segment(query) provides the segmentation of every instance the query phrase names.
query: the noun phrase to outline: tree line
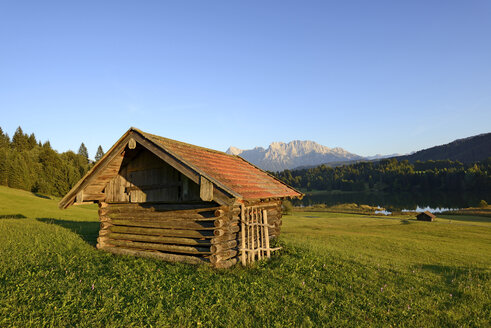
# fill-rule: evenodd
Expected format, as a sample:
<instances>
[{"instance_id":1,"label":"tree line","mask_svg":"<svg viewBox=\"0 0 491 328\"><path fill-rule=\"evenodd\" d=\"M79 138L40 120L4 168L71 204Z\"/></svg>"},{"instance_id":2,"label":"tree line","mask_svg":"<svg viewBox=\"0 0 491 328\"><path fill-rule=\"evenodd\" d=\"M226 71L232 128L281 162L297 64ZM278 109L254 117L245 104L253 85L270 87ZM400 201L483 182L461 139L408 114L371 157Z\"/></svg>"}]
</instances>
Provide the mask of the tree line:
<instances>
[{"instance_id":1,"label":"tree line","mask_svg":"<svg viewBox=\"0 0 491 328\"><path fill-rule=\"evenodd\" d=\"M330 167L323 165L308 169L294 170L289 170L273 173L277 178L294 187L309 191L315 190L368 191L442 191L464 191L468 190L479 191L489 191L491 184L491 157L486 160L470 164L464 164L458 161L442 160L417 161L412 163L406 160L388 159L370 162L363 162L336 167Z\"/></svg>"},{"instance_id":2,"label":"tree line","mask_svg":"<svg viewBox=\"0 0 491 328\"><path fill-rule=\"evenodd\" d=\"M28 134L24 133L21 127L18 127L11 139L0 127L0 184L13 188L23 189L37 193L49 195L62 196L67 193L78 180L85 175L95 162L90 160L86 146L82 143L77 154L72 151L67 151L60 154L51 147L49 140L43 143L37 140L34 133ZM99 145L95 158L97 162L104 154L103 149Z\"/></svg>"}]
</instances>

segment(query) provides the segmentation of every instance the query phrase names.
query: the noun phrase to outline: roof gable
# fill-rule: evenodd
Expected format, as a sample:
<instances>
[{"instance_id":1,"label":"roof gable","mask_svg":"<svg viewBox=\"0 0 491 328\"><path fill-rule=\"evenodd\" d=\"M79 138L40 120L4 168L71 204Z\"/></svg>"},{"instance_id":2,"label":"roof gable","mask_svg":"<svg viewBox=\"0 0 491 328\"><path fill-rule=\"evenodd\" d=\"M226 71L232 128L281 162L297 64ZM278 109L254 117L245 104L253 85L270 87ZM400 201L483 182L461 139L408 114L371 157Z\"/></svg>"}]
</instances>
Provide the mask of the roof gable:
<instances>
[{"instance_id":1,"label":"roof gable","mask_svg":"<svg viewBox=\"0 0 491 328\"><path fill-rule=\"evenodd\" d=\"M115 162L127 146L129 141L133 139L198 184L202 184L208 179L215 187L213 193L213 199L222 204L228 198L244 199L285 198L302 197L301 193L241 158L241 157L169 139L143 132L135 128L130 128L104 156L67 194L60 202L60 208L66 208L74 202L78 193L85 188L98 176L105 176L109 175L103 172Z\"/></svg>"}]
</instances>

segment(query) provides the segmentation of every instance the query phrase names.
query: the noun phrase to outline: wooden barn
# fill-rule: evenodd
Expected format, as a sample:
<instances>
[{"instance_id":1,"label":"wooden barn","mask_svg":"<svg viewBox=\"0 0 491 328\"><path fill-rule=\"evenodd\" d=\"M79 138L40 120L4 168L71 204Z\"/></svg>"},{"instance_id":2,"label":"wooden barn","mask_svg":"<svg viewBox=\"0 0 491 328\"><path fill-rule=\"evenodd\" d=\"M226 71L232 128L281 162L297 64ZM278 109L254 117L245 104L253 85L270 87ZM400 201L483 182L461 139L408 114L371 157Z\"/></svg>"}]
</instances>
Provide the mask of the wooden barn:
<instances>
[{"instance_id":1,"label":"wooden barn","mask_svg":"<svg viewBox=\"0 0 491 328\"><path fill-rule=\"evenodd\" d=\"M417 215L417 220L423 221L427 221L432 222L436 217L435 215L428 211L426 211Z\"/></svg>"},{"instance_id":2,"label":"wooden barn","mask_svg":"<svg viewBox=\"0 0 491 328\"><path fill-rule=\"evenodd\" d=\"M269 244L270 239L279 235L282 222L281 200L288 198L302 197L301 193L239 157L146 133L131 127L116 143L68 193L59 203L60 208L95 202L99 204L100 229L97 248L118 254L125 254L155 258L170 261L193 263L205 263L218 268L226 268L240 262L244 265L269 256L274 249Z\"/></svg>"}]
</instances>

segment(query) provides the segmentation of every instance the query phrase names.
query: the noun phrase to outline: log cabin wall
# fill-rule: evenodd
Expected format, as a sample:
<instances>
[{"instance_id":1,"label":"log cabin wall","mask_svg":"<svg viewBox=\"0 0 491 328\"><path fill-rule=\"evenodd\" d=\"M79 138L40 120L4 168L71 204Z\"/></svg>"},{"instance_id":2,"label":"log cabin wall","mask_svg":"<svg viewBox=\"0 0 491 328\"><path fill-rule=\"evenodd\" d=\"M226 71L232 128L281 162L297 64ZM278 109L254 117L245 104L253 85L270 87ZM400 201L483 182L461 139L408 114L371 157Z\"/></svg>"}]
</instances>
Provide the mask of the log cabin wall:
<instances>
[{"instance_id":1,"label":"log cabin wall","mask_svg":"<svg viewBox=\"0 0 491 328\"><path fill-rule=\"evenodd\" d=\"M229 207L212 204L144 204L112 204L101 202L99 212L101 224L97 247L118 254L129 254L163 259L169 261L191 263L211 263L217 267L226 267L224 261L230 259L224 257L223 251L231 248L237 234L231 222L232 215ZM211 255L220 253L221 258L215 257L210 261Z\"/></svg>"},{"instance_id":2,"label":"log cabin wall","mask_svg":"<svg viewBox=\"0 0 491 328\"><path fill-rule=\"evenodd\" d=\"M214 203L177 203L173 204L141 203L124 203L115 204L101 202L99 212L101 223L97 247L118 254L125 254L157 258L169 261L191 263L207 263L216 268L229 268L239 261L241 236L240 231L240 205L230 206L219 206ZM279 235L281 224L281 201L276 201L264 202L248 202L247 206L256 206L267 211L269 224L274 225L269 231L269 237L274 238Z\"/></svg>"}]
</instances>

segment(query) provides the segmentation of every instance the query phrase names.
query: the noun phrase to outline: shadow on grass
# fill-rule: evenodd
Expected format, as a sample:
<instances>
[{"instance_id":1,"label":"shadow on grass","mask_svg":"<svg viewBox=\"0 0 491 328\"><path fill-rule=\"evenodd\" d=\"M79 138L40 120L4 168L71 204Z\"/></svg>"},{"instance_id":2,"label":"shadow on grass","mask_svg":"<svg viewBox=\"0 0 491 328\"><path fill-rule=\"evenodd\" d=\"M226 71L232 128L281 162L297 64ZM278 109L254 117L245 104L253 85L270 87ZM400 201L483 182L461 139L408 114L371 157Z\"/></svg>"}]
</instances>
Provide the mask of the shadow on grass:
<instances>
[{"instance_id":1,"label":"shadow on grass","mask_svg":"<svg viewBox=\"0 0 491 328\"><path fill-rule=\"evenodd\" d=\"M455 279L459 280L464 279L481 279L485 280L489 279L490 275L488 271L483 268L473 267L465 267L451 266L435 265L423 264L420 268L423 270L432 272L441 276L449 286L452 284Z\"/></svg>"},{"instance_id":2,"label":"shadow on grass","mask_svg":"<svg viewBox=\"0 0 491 328\"><path fill-rule=\"evenodd\" d=\"M100 225L99 222L74 221L61 220L50 218L36 218L38 221L49 224L55 224L67 229L68 229L77 234L85 241L94 247L96 244Z\"/></svg>"},{"instance_id":3,"label":"shadow on grass","mask_svg":"<svg viewBox=\"0 0 491 328\"><path fill-rule=\"evenodd\" d=\"M44 195L34 192L32 192L33 195L40 198L46 199L50 199L52 198L46 195Z\"/></svg>"},{"instance_id":4,"label":"shadow on grass","mask_svg":"<svg viewBox=\"0 0 491 328\"><path fill-rule=\"evenodd\" d=\"M437 218L440 219L455 221L468 222L478 222L491 223L491 217L478 216L464 215L438 215Z\"/></svg>"},{"instance_id":5,"label":"shadow on grass","mask_svg":"<svg viewBox=\"0 0 491 328\"><path fill-rule=\"evenodd\" d=\"M28 218L22 214L7 214L5 215L0 215L0 219L19 219Z\"/></svg>"}]
</instances>

